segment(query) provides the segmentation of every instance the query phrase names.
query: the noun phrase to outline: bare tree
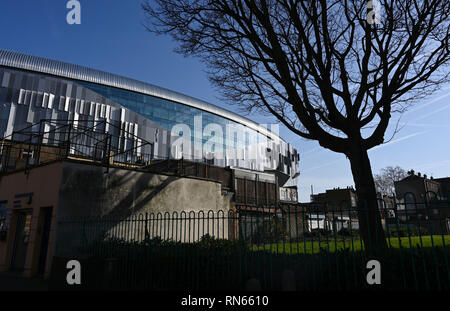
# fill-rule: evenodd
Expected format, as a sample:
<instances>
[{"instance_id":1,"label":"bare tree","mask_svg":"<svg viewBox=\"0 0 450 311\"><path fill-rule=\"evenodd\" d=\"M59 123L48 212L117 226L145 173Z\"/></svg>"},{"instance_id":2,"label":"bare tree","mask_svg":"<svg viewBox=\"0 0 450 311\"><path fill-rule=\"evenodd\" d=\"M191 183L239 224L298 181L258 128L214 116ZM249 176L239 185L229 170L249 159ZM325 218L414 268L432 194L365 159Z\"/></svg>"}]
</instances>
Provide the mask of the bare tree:
<instances>
[{"instance_id":1,"label":"bare tree","mask_svg":"<svg viewBox=\"0 0 450 311\"><path fill-rule=\"evenodd\" d=\"M386 142L384 137L393 113L401 113L410 105L437 90L444 83L449 81L449 71L443 68L450 61L449 40L449 24L450 4L449 0L379 0L381 7L379 22L365 0L320 0L314 1L292 0L154 0L145 2L142 6L147 18L145 24L148 30L160 34L170 34L179 44L176 52L200 57L208 66L211 80L223 93L224 97L251 110L258 109L271 113L290 130L301 137L317 141L322 147L346 155L350 162L359 202L360 227L366 246L372 245L374 250L387 247L377 207L375 186L367 150Z\"/></svg>"},{"instance_id":2,"label":"bare tree","mask_svg":"<svg viewBox=\"0 0 450 311\"><path fill-rule=\"evenodd\" d=\"M381 169L380 174L375 174L374 179L375 184L377 191L383 195L395 195L395 189L394 182L401 180L407 176L407 172L402 168L398 166L395 167L389 166Z\"/></svg>"}]
</instances>

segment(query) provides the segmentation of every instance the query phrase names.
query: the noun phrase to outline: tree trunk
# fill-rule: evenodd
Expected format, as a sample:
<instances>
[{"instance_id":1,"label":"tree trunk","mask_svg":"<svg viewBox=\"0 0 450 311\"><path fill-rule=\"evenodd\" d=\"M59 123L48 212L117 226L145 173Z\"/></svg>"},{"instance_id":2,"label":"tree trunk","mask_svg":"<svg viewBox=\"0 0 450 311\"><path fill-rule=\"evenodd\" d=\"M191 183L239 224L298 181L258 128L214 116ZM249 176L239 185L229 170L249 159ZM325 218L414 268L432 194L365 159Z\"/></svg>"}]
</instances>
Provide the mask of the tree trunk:
<instances>
[{"instance_id":1,"label":"tree trunk","mask_svg":"<svg viewBox=\"0 0 450 311\"><path fill-rule=\"evenodd\" d=\"M381 221L380 213L378 209L376 190L368 155L366 150L357 147L348 154L350 162L356 190L358 205L359 228L365 247L366 254L372 258L377 258L382 256L387 247L385 235Z\"/></svg>"}]
</instances>

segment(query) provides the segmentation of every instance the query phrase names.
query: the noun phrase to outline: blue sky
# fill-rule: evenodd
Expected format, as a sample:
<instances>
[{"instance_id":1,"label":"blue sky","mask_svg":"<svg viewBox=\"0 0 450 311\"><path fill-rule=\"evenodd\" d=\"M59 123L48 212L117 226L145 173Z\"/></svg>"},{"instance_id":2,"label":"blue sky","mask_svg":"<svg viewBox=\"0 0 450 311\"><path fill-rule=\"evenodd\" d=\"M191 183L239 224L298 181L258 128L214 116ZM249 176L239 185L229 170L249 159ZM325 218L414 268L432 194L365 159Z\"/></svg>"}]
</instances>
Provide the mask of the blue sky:
<instances>
[{"instance_id":1,"label":"blue sky","mask_svg":"<svg viewBox=\"0 0 450 311\"><path fill-rule=\"evenodd\" d=\"M69 25L66 21L66 0L20 0L4 1L0 7L0 48L59 60L86 66L129 77L160 86L195 97L236 112L239 108L221 103L218 91L212 87L205 73L205 66L195 58L187 58L172 51L176 44L168 37L157 36L146 31L142 25L144 17L140 7L141 0L81 0L81 25ZM450 86L444 86L442 90L416 104L401 117L402 128L390 142L369 151L373 170L376 174L384 166L396 165L437 177L450 176ZM281 126L280 134L301 152L301 173L299 181L300 201L308 201L312 184L315 193L323 191L328 188L351 186L353 182L348 161L344 156L321 148L317 143L300 138ZM258 116L251 114L250 118L257 122L264 123L275 122L267 117ZM385 139L389 139L398 117L394 116Z\"/></svg>"}]
</instances>

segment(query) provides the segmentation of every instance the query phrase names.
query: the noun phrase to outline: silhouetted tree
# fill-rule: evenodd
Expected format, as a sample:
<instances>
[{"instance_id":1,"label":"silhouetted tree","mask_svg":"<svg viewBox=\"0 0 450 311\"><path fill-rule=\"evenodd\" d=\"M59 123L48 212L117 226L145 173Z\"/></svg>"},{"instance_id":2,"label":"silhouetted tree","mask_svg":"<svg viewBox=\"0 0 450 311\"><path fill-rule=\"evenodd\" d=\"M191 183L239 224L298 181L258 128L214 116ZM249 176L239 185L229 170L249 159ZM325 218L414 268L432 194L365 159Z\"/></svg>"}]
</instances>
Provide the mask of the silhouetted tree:
<instances>
[{"instance_id":1,"label":"silhouetted tree","mask_svg":"<svg viewBox=\"0 0 450 311\"><path fill-rule=\"evenodd\" d=\"M402 112L412 103L434 92L449 79L449 71L443 68L450 60L449 41L449 24L450 4L449 0L384 0L374 1L352 0L313 1L291 0L155 0L144 2L143 9L147 18L146 29L159 34L170 34L179 44L176 51L185 55L200 56L208 66L211 80L223 93L226 98L251 110L261 109L272 114L289 129L301 137L317 141L323 147L345 155L349 159L359 201L359 213L361 232L367 249L384 249L386 245L376 202L376 191L367 150L385 142L384 136L393 112Z\"/></svg>"},{"instance_id":2,"label":"silhouetted tree","mask_svg":"<svg viewBox=\"0 0 450 311\"><path fill-rule=\"evenodd\" d=\"M394 167L390 166L384 167L386 168L381 169L380 174L375 174L374 179L377 191L383 195L395 195L395 189L394 182L401 180L407 176L407 172L402 168L398 166Z\"/></svg>"}]
</instances>

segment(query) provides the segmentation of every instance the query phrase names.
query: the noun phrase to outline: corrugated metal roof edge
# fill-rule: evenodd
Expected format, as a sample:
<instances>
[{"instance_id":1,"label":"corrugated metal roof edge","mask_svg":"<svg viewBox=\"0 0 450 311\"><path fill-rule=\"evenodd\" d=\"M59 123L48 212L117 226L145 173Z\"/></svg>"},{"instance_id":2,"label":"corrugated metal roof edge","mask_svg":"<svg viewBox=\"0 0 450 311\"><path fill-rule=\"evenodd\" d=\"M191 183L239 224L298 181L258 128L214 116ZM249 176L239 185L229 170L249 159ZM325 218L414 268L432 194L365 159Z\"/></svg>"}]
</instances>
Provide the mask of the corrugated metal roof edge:
<instances>
[{"instance_id":1,"label":"corrugated metal roof edge","mask_svg":"<svg viewBox=\"0 0 450 311\"><path fill-rule=\"evenodd\" d=\"M274 139L279 139L285 142L282 138L264 127L251 120L219 107L198 99L176 92L133 79L102 71L83 66L17 52L0 49L0 65L8 67L49 74L55 76L88 82L104 85L140 93L173 101L200 109L233 120Z\"/></svg>"}]
</instances>

